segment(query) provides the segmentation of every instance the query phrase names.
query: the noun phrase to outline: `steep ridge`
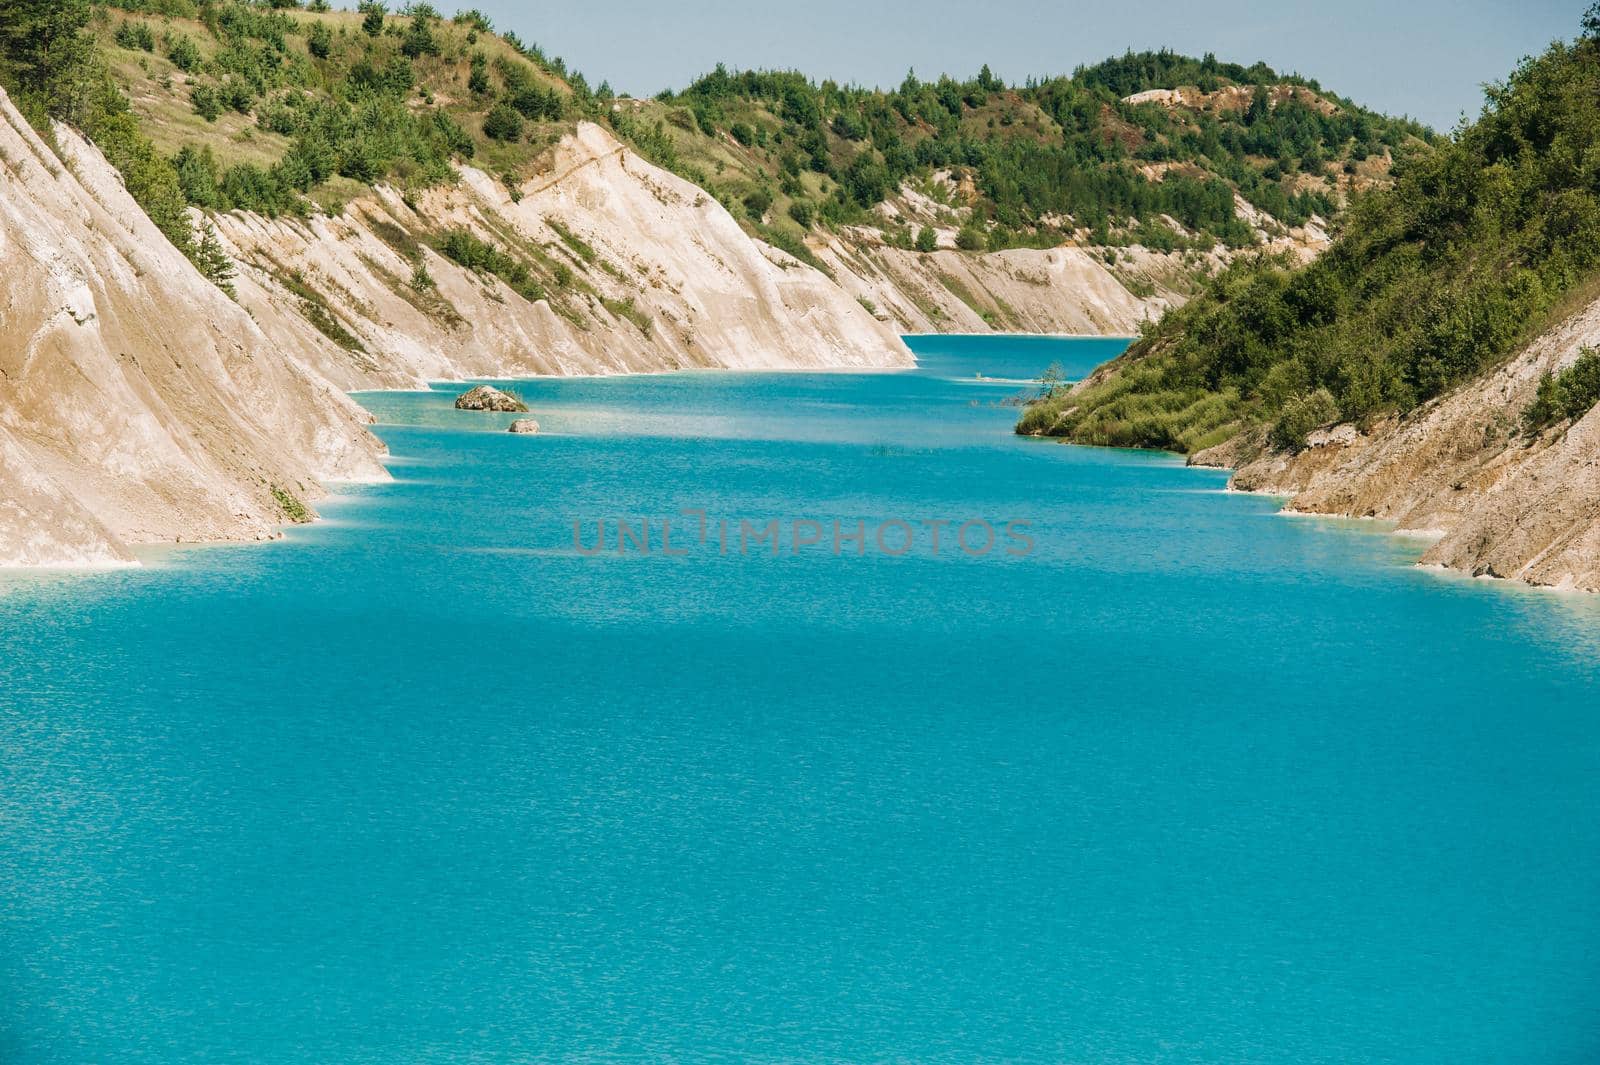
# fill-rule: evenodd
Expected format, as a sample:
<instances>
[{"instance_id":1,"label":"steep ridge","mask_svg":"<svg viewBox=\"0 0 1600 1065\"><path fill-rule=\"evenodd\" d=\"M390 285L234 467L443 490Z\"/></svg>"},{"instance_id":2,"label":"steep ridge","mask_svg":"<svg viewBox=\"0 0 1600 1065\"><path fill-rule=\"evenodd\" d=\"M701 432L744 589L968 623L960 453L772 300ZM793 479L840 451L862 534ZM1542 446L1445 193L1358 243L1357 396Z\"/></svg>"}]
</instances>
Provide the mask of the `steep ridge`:
<instances>
[{"instance_id":1,"label":"steep ridge","mask_svg":"<svg viewBox=\"0 0 1600 1065\"><path fill-rule=\"evenodd\" d=\"M298 499L317 495L325 480L382 478L381 447L365 429L366 417L355 404L306 366L307 346L283 346L195 270L126 195L116 174L97 151L63 126L55 129L62 156L58 158L0 93L0 327L0 526L0 563L11 565L105 564L130 561L127 542L263 538L272 535Z\"/></svg>"},{"instance_id":2,"label":"steep ridge","mask_svg":"<svg viewBox=\"0 0 1600 1065\"><path fill-rule=\"evenodd\" d=\"M910 366L913 360L897 334L815 270L746 236L720 204L686 181L645 161L596 124L582 123L556 146L548 170L525 181L515 193L478 171L463 167L461 182L404 196L387 186L353 202L337 216L294 221L238 212L215 217L219 235L242 267L239 298L265 322L300 335L308 312L344 344L319 370L344 387L410 386L426 380L498 375L615 373L695 368L825 368ZM487 270L468 269L435 248L463 233L511 258L550 265L573 280L540 300Z\"/></svg>"},{"instance_id":3,"label":"steep ridge","mask_svg":"<svg viewBox=\"0 0 1600 1065\"><path fill-rule=\"evenodd\" d=\"M5 340L0 357L0 566L94 565L131 561L130 543L267 539L336 481L382 478L381 445L365 429L368 419L343 390L414 385L433 378L648 371L690 366L742 368L911 365L900 338L816 271L748 238L716 202L625 149L597 126L583 125L557 147L552 174L519 196L469 169L458 187L430 190L411 201L383 188L336 216L293 221L239 213L215 217L224 243L240 260L237 304L211 283L150 223L97 150L64 126L55 130L64 164L0 94L0 302ZM528 300L500 278L460 266L428 247L440 224L549 256L559 243L575 282L559 314L547 300ZM415 285L421 265L433 283Z\"/></svg>"}]
</instances>

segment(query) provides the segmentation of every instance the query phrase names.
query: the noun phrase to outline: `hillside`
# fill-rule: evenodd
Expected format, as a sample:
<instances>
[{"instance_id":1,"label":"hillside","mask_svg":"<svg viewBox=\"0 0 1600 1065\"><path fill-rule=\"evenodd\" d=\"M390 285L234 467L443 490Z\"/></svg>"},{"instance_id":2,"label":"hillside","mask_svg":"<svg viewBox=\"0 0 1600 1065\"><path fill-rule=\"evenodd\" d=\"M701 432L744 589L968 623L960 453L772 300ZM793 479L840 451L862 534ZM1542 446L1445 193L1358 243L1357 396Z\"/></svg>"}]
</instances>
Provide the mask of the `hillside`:
<instances>
[{"instance_id":1,"label":"hillside","mask_svg":"<svg viewBox=\"0 0 1600 1065\"><path fill-rule=\"evenodd\" d=\"M881 224L904 246L912 247L918 234L879 207L907 185L944 206L964 207L963 245L970 248L1049 247L1078 238L1101 247L1138 243L1158 250L1253 244L1252 214L1284 229L1336 213L1353 189L1381 183L1396 154L1431 137L1421 126L1373 114L1297 78L1281 76L1262 64L1251 68L1160 52L1117 58L1047 82L1010 87L986 68L973 80L924 82L911 75L892 93L812 83L799 74L718 70L676 95L663 96L641 112L663 120L681 158L709 184L777 208L775 218ZM928 185L941 172L955 177L944 189ZM674 129L711 138L678 137Z\"/></svg>"},{"instance_id":2,"label":"hillside","mask_svg":"<svg viewBox=\"0 0 1600 1065\"><path fill-rule=\"evenodd\" d=\"M1164 53L1132 54L1041 83L1010 87L987 69L969 81L908 79L891 93L813 82L796 73L715 71L678 94L612 104L621 128L651 130L658 156L744 214L752 231L793 251L798 240L860 298L882 306L907 330L1123 331L1183 300L1241 249L1263 246L1310 258L1327 245L1327 228L1354 195L1386 184L1396 159L1427 147L1433 136L1421 126L1373 114L1294 76ZM1051 306L1071 305L1076 292L1124 289L1140 306L1132 317L1089 307L1072 322L1051 321Z\"/></svg>"},{"instance_id":3,"label":"hillside","mask_svg":"<svg viewBox=\"0 0 1600 1065\"><path fill-rule=\"evenodd\" d=\"M990 74L879 93L812 85L790 75L713 75L678 97L624 101L473 13L445 18L423 3L398 14L228 0L0 0L1 295L7 308L0 400L0 565L126 561L138 542L268 537L283 520L306 520L331 479L383 477L377 445L343 391L449 379L697 368L900 367L912 361L897 333L910 330L1129 332L1249 247L1312 256L1325 244L1324 218L1424 143L1425 131L1372 116L1295 78L1171 56L1129 57L1048 84L1008 88ZM1168 86L1172 98L1124 100Z\"/></svg>"},{"instance_id":4,"label":"hillside","mask_svg":"<svg viewBox=\"0 0 1600 1065\"><path fill-rule=\"evenodd\" d=\"M722 206L686 181L647 162L601 127L575 119L541 149L542 169L506 181L455 157L447 180L427 180L402 160L391 166L395 183L332 176L272 209L201 212L182 203L178 147L154 121L134 120L90 50L67 47L9 51L5 75L27 117L0 88L0 305L6 307L0 351L0 566L126 563L138 543L269 538L286 522L307 520L331 481L386 477L366 415L343 394L350 389L412 387L429 380L650 371L684 368L894 367L912 362L900 338L819 273L749 238ZM271 173L265 161L221 154L259 149L257 126L212 143L223 190L253 187L228 174ZM94 143L46 114L49 106L96 134ZM342 199L337 214L312 206L318 195ZM63 12L54 4L33 9L49 20Z\"/></svg>"},{"instance_id":5,"label":"hillside","mask_svg":"<svg viewBox=\"0 0 1600 1065\"><path fill-rule=\"evenodd\" d=\"M370 5L357 13L242 4L162 0L97 6L92 28L112 75L159 154L173 160L186 201L208 211L248 210L273 216L338 210L376 182L410 190L448 183L460 161L513 185L549 171L551 149L582 120L604 124L645 158L693 182L723 203L751 236L824 271L872 313L903 331L988 330L1126 332L1181 301L1240 248L1265 245L1310 257L1326 246L1326 228L1355 192L1384 184L1395 159L1430 139L1423 128L1373 114L1296 77L1166 53L1125 56L1050 82L1010 88L986 69L970 82L908 80L892 93L814 84L797 74L713 72L683 92L649 100L620 99L473 12L446 19L424 3L390 16ZM571 310L566 274L535 258L524 262L531 284Z\"/></svg>"},{"instance_id":6,"label":"hillside","mask_svg":"<svg viewBox=\"0 0 1600 1065\"><path fill-rule=\"evenodd\" d=\"M1600 204L1593 166L1600 155L1600 124L1590 103L1600 91L1600 19L1590 16L1584 37L1523 63L1503 85L1492 86L1483 115L1453 142L1400 168L1394 188L1360 199L1329 252L1307 267L1270 257L1235 263L1198 299L1164 319L1123 357L1077 387L1030 408L1018 430L1086 443L1173 449L1210 463L1241 466L1237 486L1293 494L1295 510L1392 519L1404 528L1441 537L1426 561L1545 584L1600 588L1600 489L1595 478L1600 362L1585 352L1600 341L1594 322L1600 313Z\"/></svg>"}]
</instances>

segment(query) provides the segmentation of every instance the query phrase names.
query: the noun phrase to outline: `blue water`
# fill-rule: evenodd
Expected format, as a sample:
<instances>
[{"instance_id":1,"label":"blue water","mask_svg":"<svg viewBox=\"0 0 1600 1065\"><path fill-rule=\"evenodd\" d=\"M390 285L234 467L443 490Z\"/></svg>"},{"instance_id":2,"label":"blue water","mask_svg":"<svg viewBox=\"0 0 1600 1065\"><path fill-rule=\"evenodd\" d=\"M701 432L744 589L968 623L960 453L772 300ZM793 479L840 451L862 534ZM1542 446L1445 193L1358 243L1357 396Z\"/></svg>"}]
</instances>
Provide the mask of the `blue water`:
<instances>
[{"instance_id":1,"label":"blue water","mask_svg":"<svg viewBox=\"0 0 1600 1065\"><path fill-rule=\"evenodd\" d=\"M1224 477L1156 456L1014 439L1006 400L1056 358L1077 374L1118 348L1087 342L920 341L921 371L888 375L701 375L520 383L548 435L529 439L484 430L504 420L454 412L451 391L361 397L382 419L396 483L352 490L280 544L153 553L145 570L90 577L24 576L0 583L0 1062L323 1063L598 1061L1588 1063L1600 1055L1600 604L1415 570L1419 546L1364 524L1276 517L1271 500L1222 494ZM662 520L688 508L755 523L951 522L940 554L821 546L726 555L691 536L685 556L577 552L571 522ZM950 550L949 531L966 522L1027 522L1032 554Z\"/></svg>"}]
</instances>

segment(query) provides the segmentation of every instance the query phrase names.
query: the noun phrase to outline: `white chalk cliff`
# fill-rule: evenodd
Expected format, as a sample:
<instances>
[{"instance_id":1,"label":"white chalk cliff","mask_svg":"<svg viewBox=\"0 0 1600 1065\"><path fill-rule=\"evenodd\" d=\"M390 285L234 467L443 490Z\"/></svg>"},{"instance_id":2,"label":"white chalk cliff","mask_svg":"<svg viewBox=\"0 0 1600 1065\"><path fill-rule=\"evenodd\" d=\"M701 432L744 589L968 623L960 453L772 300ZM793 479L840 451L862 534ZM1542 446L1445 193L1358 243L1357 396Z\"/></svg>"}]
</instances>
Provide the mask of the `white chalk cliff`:
<instances>
[{"instance_id":1,"label":"white chalk cliff","mask_svg":"<svg viewBox=\"0 0 1600 1065\"><path fill-rule=\"evenodd\" d=\"M97 150L65 127L56 130L60 156L40 139L0 91L0 566L86 566L131 562L130 544L271 538L300 502L317 500L330 482L385 478L381 446L346 391L469 377L628 372L700 367L737 368L900 367L913 362L897 333L820 272L749 238L718 203L693 185L644 161L595 125L583 125L557 147L551 171L516 192L469 168L459 184L409 198L382 188L333 217L288 220L233 213L215 220L224 244L239 263L237 303L209 283L142 213ZM424 247L419 234L461 230L559 265L570 286L533 303L493 276L464 269ZM419 263L433 284L414 284Z\"/></svg>"}]
</instances>

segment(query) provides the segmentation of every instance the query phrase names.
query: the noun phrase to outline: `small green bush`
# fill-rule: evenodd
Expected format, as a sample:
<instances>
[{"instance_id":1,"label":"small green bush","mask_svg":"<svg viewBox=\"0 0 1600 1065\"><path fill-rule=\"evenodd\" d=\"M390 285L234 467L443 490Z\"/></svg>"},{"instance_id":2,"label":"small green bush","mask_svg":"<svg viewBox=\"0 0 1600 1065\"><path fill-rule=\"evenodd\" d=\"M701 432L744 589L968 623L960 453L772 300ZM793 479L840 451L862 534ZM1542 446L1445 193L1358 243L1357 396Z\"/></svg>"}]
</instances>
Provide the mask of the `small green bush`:
<instances>
[{"instance_id":1,"label":"small green bush","mask_svg":"<svg viewBox=\"0 0 1600 1065\"><path fill-rule=\"evenodd\" d=\"M1333 396L1325 389L1319 389L1291 400L1270 430L1269 439L1272 446L1280 450L1297 451L1304 449L1310 433L1331 423L1339 417L1339 409Z\"/></svg>"},{"instance_id":2,"label":"small green bush","mask_svg":"<svg viewBox=\"0 0 1600 1065\"><path fill-rule=\"evenodd\" d=\"M203 57L197 43L186 34L176 34L168 37L166 44L168 58L178 69L186 73L192 73L199 69L203 62Z\"/></svg>"},{"instance_id":3,"label":"small green bush","mask_svg":"<svg viewBox=\"0 0 1600 1065\"><path fill-rule=\"evenodd\" d=\"M332 33L325 24L320 22L313 24L307 35L307 43L310 54L317 59L328 59L331 55L333 40Z\"/></svg>"},{"instance_id":4,"label":"small green bush","mask_svg":"<svg viewBox=\"0 0 1600 1065\"><path fill-rule=\"evenodd\" d=\"M525 126L523 116L510 104L503 101L491 107L483 123L483 133L489 138L505 142L519 141L523 135Z\"/></svg>"},{"instance_id":5,"label":"small green bush","mask_svg":"<svg viewBox=\"0 0 1600 1065\"><path fill-rule=\"evenodd\" d=\"M1562 421L1582 418L1600 402L1600 352L1586 347L1571 366L1557 374L1546 374L1541 380L1535 401L1524 415L1524 426L1529 433L1536 432Z\"/></svg>"},{"instance_id":6,"label":"small green bush","mask_svg":"<svg viewBox=\"0 0 1600 1065\"><path fill-rule=\"evenodd\" d=\"M975 226L969 225L961 228L957 237L957 247L964 251L981 251L986 249L988 245L987 237L983 230Z\"/></svg>"},{"instance_id":7,"label":"small green bush","mask_svg":"<svg viewBox=\"0 0 1600 1065\"><path fill-rule=\"evenodd\" d=\"M152 53L155 51L156 42L154 34L148 25L142 22L124 21L118 28L114 36L118 45L124 48Z\"/></svg>"},{"instance_id":8,"label":"small green bush","mask_svg":"<svg viewBox=\"0 0 1600 1065\"><path fill-rule=\"evenodd\" d=\"M191 101L194 111L208 123L216 122L222 113L222 103L220 95L214 87L206 84L197 84L191 90Z\"/></svg>"},{"instance_id":9,"label":"small green bush","mask_svg":"<svg viewBox=\"0 0 1600 1065\"><path fill-rule=\"evenodd\" d=\"M763 187L758 187L743 197L743 204L750 218L754 221L761 222L771 208L773 201L773 196L771 191Z\"/></svg>"}]
</instances>

